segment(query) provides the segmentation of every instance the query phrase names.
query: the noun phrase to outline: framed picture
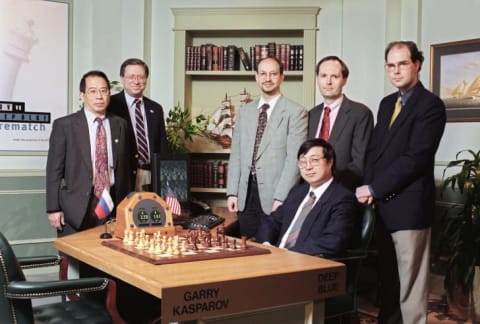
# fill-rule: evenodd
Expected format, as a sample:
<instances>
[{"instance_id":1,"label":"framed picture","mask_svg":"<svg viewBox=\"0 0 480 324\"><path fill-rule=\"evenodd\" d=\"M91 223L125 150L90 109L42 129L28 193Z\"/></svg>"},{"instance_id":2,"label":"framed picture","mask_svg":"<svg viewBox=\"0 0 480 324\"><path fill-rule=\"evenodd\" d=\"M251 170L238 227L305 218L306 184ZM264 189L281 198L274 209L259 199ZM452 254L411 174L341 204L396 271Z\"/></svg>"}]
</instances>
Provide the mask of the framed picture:
<instances>
[{"instance_id":1,"label":"framed picture","mask_svg":"<svg viewBox=\"0 0 480 324\"><path fill-rule=\"evenodd\" d=\"M430 79L431 90L443 100L446 106L448 122L471 122L480 121L480 39L467 40L431 45L431 56Z\"/></svg>"}]
</instances>

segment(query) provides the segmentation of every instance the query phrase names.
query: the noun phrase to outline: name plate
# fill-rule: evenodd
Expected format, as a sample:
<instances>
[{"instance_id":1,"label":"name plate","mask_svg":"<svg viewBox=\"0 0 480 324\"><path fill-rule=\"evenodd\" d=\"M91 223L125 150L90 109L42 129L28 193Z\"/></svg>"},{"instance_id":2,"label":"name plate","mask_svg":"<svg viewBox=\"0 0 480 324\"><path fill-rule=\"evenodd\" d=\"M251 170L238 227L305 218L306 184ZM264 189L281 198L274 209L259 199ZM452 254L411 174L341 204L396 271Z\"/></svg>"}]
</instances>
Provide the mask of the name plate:
<instances>
[{"instance_id":1,"label":"name plate","mask_svg":"<svg viewBox=\"0 0 480 324\"><path fill-rule=\"evenodd\" d=\"M167 323L188 320L192 320L244 312L259 309L312 301L345 294L345 265L341 265L321 270L312 270L253 278L241 279L205 284L162 288L162 323Z\"/></svg>"}]
</instances>

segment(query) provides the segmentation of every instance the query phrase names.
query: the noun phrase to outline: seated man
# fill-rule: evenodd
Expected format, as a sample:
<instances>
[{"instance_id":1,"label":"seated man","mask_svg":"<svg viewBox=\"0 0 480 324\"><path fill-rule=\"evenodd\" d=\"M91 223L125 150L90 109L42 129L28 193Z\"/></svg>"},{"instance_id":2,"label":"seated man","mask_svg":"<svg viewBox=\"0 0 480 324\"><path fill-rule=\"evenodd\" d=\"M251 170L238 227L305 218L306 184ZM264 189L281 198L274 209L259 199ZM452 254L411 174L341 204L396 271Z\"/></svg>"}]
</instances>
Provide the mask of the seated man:
<instances>
[{"instance_id":1,"label":"seated man","mask_svg":"<svg viewBox=\"0 0 480 324\"><path fill-rule=\"evenodd\" d=\"M335 152L330 144L321 139L311 139L302 144L297 154L298 164L301 175L305 182L292 188L283 204L262 223L257 234L257 241L274 244L282 248L310 255L334 255L343 252L349 245L351 236L358 219L359 209L354 194L335 181L333 175L335 167Z\"/></svg>"}]
</instances>

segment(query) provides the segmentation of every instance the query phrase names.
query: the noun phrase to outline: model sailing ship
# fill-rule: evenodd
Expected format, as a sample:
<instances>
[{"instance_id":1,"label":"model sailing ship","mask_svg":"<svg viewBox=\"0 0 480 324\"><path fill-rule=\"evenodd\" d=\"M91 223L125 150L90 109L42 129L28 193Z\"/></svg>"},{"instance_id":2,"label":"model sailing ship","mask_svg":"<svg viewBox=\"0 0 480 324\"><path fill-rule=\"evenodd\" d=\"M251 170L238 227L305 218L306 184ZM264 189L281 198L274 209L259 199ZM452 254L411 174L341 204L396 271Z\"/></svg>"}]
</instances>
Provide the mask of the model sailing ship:
<instances>
[{"instance_id":1,"label":"model sailing ship","mask_svg":"<svg viewBox=\"0 0 480 324\"><path fill-rule=\"evenodd\" d=\"M206 137L220 145L224 149L230 149L233 135L235 115L235 107L232 103L230 98L225 92L225 96L221 103L221 105L212 115L204 133L205 137ZM240 95L240 107L241 107L252 100L249 92L244 88Z\"/></svg>"}]
</instances>

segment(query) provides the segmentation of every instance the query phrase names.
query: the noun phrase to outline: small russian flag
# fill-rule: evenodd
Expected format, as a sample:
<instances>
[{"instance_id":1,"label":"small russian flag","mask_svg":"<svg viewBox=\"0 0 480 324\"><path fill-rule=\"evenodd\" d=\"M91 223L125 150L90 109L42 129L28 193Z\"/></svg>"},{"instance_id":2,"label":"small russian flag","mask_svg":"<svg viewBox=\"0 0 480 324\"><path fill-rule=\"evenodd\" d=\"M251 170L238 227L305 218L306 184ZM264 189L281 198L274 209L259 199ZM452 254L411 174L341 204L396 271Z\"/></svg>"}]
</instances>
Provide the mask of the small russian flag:
<instances>
[{"instance_id":1,"label":"small russian flag","mask_svg":"<svg viewBox=\"0 0 480 324\"><path fill-rule=\"evenodd\" d=\"M98 218L99 219L103 219L110 214L114 207L114 204L110 195L108 191L104 188L104 189L101 196L99 201L95 208L95 212Z\"/></svg>"}]
</instances>

